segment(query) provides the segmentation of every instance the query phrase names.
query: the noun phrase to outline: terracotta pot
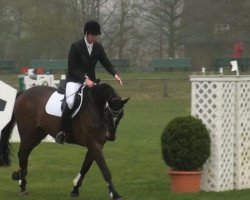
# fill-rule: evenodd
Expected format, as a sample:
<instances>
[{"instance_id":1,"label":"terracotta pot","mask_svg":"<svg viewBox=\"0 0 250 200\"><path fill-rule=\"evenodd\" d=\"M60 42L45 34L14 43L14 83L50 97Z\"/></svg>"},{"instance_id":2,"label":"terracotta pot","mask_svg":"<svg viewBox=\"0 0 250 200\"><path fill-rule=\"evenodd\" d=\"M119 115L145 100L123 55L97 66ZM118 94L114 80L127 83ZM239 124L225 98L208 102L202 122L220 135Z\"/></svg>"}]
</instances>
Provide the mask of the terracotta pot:
<instances>
[{"instance_id":1,"label":"terracotta pot","mask_svg":"<svg viewBox=\"0 0 250 200\"><path fill-rule=\"evenodd\" d=\"M200 191L200 187L201 171L178 171L170 170L169 172L171 183L171 191L174 192L198 192Z\"/></svg>"}]
</instances>

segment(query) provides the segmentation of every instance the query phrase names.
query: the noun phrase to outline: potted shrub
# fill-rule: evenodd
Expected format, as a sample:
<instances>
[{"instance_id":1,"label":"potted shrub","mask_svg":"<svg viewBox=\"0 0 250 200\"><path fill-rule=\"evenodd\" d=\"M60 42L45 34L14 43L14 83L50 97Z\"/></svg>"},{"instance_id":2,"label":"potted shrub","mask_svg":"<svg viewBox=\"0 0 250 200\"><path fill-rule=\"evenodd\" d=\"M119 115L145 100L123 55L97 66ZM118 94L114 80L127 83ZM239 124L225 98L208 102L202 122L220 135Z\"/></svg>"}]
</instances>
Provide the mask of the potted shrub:
<instances>
[{"instance_id":1,"label":"potted shrub","mask_svg":"<svg viewBox=\"0 0 250 200\"><path fill-rule=\"evenodd\" d=\"M188 116L186 117L178 117L169 122L163 132L161 137L162 153L163 158L166 164L171 168L169 172L171 183L171 191L176 192L198 192L200 189L200 185L201 169L203 165L208 158L210 154L210 140L209 133L206 127L201 120L192 116Z\"/></svg>"}]
</instances>

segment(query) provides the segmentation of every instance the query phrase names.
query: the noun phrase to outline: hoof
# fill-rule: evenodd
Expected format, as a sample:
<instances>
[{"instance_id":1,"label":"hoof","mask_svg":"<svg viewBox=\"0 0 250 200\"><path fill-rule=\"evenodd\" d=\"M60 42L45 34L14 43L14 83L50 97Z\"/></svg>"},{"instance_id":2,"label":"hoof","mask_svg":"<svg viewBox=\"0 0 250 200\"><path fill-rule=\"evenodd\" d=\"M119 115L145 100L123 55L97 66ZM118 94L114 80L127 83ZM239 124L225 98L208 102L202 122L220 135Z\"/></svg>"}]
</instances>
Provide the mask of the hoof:
<instances>
[{"instance_id":1,"label":"hoof","mask_svg":"<svg viewBox=\"0 0 250 200\"><path fill-rule=\"evenodd\" d=\"M110 193L110 198L114 200L123 200L123 198L122 197L118 195L114 196L112 195L114 194Z\"/></svg>"},{"instance_id":2,"label":"hoof","mask_svg":"<svg viewBox=\"0 0 250 200\"><path fill-rule=\"evenodd\" d=\"M123 200L123 198L122 197L118 197L113 200Z\"/></svg>"},{"instance_id":3,"label":"hoof","mask_svg":"<svg viewBox=\"0 0 250 200\"><path fill-rule=\"evenodd\" d=\"M14 171L12 174L12 179L15 181L19 180L19 172L18 171Z\"/></svg>"},{"instance_id":4,"label":"hoof","mask_svg":"<svg viewBox=\"0 0 250 200\"><path fill-rule=\"evenodd\" d=\"M20 196L25 196L29 194L27 191L22 191L24 192L20 192Z\"/></svg>"},{"instance_id":5,"label":"hoof","mask_svg":"<svg viewBox=\"0 0 250 200\"><path fill-rule=\"evenodd\" d=\"M66 138L66 136L64 132L62 131L60 132L56 135L55 141L60 144L64 144L64 142Z\"/></svg>"},{"instance_id":6,"label":"hoof","mask_svg":"<svg viewBox=\"0 0 250 200\"><path fill-rule=\"evenodd\" d=\"M80 192L76 193L72 191L71 193L70 191L70 196L73 197L79 197L79 193Z\"/></svg>"}]
</instances>

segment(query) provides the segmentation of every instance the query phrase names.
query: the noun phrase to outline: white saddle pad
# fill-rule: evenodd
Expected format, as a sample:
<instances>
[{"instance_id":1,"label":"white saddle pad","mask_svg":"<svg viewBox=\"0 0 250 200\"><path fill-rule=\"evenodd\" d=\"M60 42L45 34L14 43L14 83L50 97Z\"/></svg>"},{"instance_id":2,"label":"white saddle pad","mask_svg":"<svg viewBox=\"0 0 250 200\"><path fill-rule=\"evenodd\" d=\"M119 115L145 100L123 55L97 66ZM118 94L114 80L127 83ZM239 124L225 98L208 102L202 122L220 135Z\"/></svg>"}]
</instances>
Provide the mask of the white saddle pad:
<instances>
[{"instance_id":1,"label":"white saddle pad","mask_svg":"<svg viewBox=\"0 0 250 200\"><path fill-rule=\"evenodd\" d=\"M47 113L54 116L61 117L62 115L61 104L62 106L62 101L64 97L65 96L61 94L56 91L50 96L50 97L46 105L45 109ZM83 100L83 93L84 87L82 87L81 91L82 92L78 94L81 96L81 100L79 105L75 111L73 112L72 117L73 118L79 111L81 107Z\"/></svg>"}]
</instances>

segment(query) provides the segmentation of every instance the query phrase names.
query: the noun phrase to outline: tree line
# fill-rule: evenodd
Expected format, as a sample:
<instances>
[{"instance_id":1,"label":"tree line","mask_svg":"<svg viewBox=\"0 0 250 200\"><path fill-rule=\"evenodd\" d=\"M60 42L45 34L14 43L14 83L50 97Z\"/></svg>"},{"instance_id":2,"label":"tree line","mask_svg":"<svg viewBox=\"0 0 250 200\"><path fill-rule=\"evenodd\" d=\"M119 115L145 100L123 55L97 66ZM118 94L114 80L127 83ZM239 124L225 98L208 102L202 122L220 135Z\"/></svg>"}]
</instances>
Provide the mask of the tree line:
<instances>
[{"instance_id":1,"label":"tree line","mask_svg":"<svg viewBox=\"0 0 250 200\"><path fill-rule=\"evenodd\" d=\"M67 58L69 48L72 42L82 38L83 36L83 27L86 21L90 19L95 19L99 21L102 27L102 34L100 39L104 46L107 53L110 58L129 58L132 66L144 70L149 69L149 63L152 58L166 58L191 57L195 67L208 66L212 66L214 57L231 57L233 44L238 40L244 41L246 48L243 56L247 57L250 52L247 47L250 42L249 37L250 31L249 14L250 2L247 0L236 1L238 0L182 0L42 0L0 0L0 25L1 29L0 34L0 59L15 59L19 66L29 65L30 60L39 58L44 59Z\"/></svg>"}]
</instances>

